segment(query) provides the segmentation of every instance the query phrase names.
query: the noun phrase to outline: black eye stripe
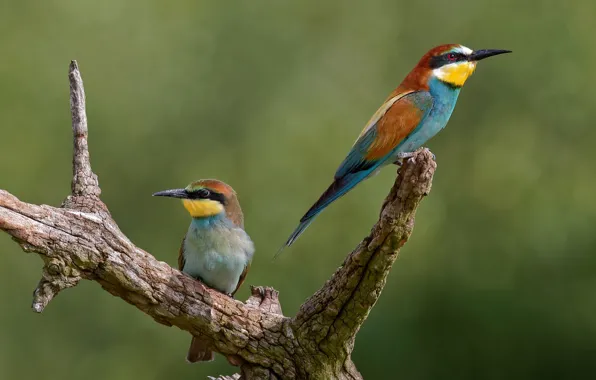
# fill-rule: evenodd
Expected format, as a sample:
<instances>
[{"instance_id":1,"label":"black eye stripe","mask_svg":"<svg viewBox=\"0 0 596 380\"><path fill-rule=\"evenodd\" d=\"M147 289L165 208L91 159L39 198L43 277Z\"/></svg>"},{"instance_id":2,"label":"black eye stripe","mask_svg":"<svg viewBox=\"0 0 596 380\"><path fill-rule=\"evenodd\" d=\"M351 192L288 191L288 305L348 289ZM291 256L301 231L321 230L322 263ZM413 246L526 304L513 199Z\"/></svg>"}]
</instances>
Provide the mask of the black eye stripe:
<instances>
[{"instance_id":1,"label":"black eye stripe","mask_svg":"<svg viewBox=\"0 0 596 380\"><path fill-rule=\"evenodd\" d=\"M431 69L438 68L445 65L457 62L466 61L468 57L464 54L455 52L449 52L438 56L432 57L430 61L430 65Z\"/></svg>"},{"instance_id":2,"label":"black eye stripe","mask_svg":"<svg viewBox=\"0 0 596 380\"><path fill-rule=\"evenodd\" d=\"M223 194L208 189L202 188L192 191L187 191L188 197L190 199L207 199L217 201L225 205L225 198Z\"/></svg>"}]
</instances>

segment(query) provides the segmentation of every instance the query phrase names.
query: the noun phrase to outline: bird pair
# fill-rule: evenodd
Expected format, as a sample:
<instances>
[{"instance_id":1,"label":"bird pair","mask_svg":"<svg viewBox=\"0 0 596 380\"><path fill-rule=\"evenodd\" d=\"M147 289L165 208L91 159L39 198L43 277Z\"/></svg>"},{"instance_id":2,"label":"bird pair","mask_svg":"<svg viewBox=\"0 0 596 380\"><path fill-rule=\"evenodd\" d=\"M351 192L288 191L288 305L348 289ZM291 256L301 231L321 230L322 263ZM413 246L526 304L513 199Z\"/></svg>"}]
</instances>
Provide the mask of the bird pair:
<instances>
[{"instance_id":1,"label":"bird pair","mask_svg":"<svg viewBox=\"0 0 596 380\"><path fill-rule=\"evenodd\" d=\"M455 106L461 88L475 69L478 61L492 56L511 52L507 50L473 50L461 45L449 44L436 47L425 54L416 66L390 95L369 121L336 172L333 182L301 219L298 226L276 255L284 248L291 245L304 231L321 211L384 166L395 163L420 147L445 127ZM243 215L235 192L229 185L217 180L201 180L192 183L185 188L158 192L153 195L180 198L192 218L190 226L182 242L178 262L180 270L221 292L233 296L246 277L254 251L254 245L243 227ZM207 361L214 359L208 342L194 336L187 357L188 362Z\"/></svg>"}]
</instances>

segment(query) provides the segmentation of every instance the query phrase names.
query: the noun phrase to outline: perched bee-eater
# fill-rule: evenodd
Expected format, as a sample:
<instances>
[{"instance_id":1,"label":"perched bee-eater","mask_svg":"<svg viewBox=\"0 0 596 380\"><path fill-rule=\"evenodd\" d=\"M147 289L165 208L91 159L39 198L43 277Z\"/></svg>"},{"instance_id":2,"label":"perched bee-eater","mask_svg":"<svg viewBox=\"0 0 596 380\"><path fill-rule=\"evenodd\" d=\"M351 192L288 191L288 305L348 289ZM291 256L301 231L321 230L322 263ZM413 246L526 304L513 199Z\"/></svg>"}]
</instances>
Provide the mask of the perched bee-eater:
<instances>
[{"instance_id":1,"label":"perched bee-eater","mask_svg":"<svg viewBox=\"0 0 596 380\"><path fill-rule=\"evenodd\" d=\"M334 181L302 218L298 226L289 238L283 248L292 244L304 231L318 214L330 204L348 192L359 183L377 172L381 167L393 163L399 164L399 160L407 157L445 127L455 106L460 90L468 78L474 71L478 61L492 56L511 52L507 50L472 50L459 44L448 44L433 48L423 56L416 66L390 95L368 122L348 154L335 173Z\"/></svg>"},{"instance_id":2,"label":"perched bee-eater","mask_svg":"<svg viewBox=\"0 0 596 380\"><path fill-rule=\"evenodd\" d=\"M193 182L184 189L175 189L158 192L152 195L178 198L182 199L182 203L192 218L189 228L184 238L179 252L178 265L180 270L210 287L228 295L233 296L243 282L247 274L254 251L254 245L250 238L243 228L243 214L235 192L229 185L217 180L208 179ZM213 360L214 356L209 346L209 342L193 337L187 356L187 362L208 361Z\"/></svg>"}]
</instances>

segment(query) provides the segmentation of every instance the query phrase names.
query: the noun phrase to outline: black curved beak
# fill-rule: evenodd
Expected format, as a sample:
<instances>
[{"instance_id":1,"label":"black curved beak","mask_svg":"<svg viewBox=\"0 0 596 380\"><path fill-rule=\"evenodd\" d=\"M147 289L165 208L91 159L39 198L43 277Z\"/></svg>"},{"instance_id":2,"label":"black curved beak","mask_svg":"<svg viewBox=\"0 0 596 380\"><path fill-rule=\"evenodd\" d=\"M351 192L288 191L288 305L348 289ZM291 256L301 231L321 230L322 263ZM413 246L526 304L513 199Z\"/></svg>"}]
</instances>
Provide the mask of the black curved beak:
<instances>
[{"instance_id":1,"label":"black curved beak","mask_svg":"<svg viewBox=\"0 0 596 380\"><path fill-rule=\"evenodd\" d=\"M477 50L472 53L468 58L470 61L478 61L489 57L507 53L511 53L513 51L508 50L486 49L482 50Z\"/></svg>"},{"instance_id":2,"label":"black curved beak","mask_svg":"<svg viewBox=\"0 0 596 380\"><path fill-rule=\"evenodd\" d=\"M171 197L176 198L186 199L188 198L188 194L186 190L184 189L172 189L170 190L166 190L154 193L153 196Z\"/></svg>"}]
</instances>

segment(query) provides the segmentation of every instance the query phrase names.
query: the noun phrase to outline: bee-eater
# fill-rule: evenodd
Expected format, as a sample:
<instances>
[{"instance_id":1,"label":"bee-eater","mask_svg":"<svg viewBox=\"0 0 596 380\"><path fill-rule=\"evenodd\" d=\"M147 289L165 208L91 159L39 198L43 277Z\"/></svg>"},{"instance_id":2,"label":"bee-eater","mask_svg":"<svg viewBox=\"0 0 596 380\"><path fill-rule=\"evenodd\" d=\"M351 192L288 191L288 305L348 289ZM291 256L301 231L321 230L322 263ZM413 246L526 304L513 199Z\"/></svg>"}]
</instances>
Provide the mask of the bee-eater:
<instances>
[{"instance_id":1,"label":"bee-eater","mask_svg":"<svg viewBox=\"0 0 596 380\"><path fill-rule=\"evenodd\" d=\"M318 214L330 204L348 192L359 183L377 172L381 167L393 163L399 164L399 160L408 156L444 128L451 115L462 87L468 78L474 71L478 61L492 56L512 52L507 50L472 50L459 44L448 44L433 48L423 56L416 66L390 95L369 121L357 139L346 157L337 170L333 182L301 219L298 226L278 253L286 246L290 246L304 231Z\"/></svg>"},{"instance_id":2,"label":"bee-eater","mask_svg":"<svg viewBox=\"0 0 596 380\"><path fill-rule=\"evenodd\" d=\"M242 211L235 192L229 185L217 180L209 179L193 182L183 189L176 189L157 192L152 195L178 198L182 199L182 203L192 218L189 228L184 238L179 252L178 263L179 269L192 277L201 281L208 286L228 295L233 296L243 282L248 272L254 251L253 242L244 230ZM197 337L193 337L187 356L187 361L193 363L199 361L211 361L214 357L208 341L204 341Z\"/></svg>"}]
</instances>

